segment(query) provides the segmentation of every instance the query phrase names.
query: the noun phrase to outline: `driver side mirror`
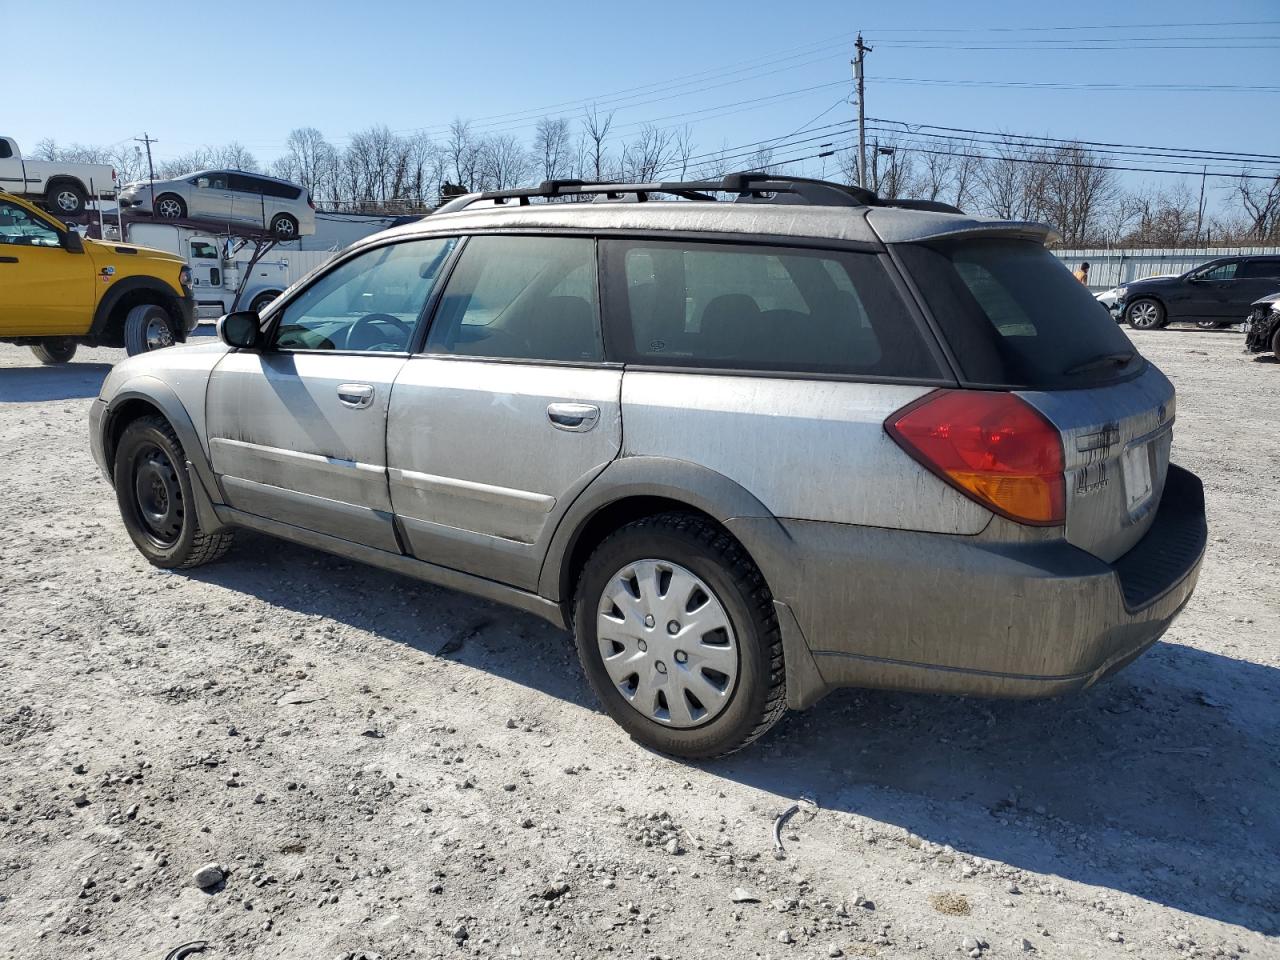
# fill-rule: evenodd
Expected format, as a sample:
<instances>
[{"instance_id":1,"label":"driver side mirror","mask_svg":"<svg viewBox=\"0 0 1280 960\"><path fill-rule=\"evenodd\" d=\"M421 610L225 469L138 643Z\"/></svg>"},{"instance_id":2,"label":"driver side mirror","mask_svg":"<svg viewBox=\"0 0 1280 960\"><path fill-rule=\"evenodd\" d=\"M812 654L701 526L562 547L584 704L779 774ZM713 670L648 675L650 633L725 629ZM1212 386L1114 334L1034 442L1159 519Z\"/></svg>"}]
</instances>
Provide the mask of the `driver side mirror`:
<instances>
[{"instance_id":1,"label":"driver side mirror","mask_svg":"<svg viewBox=\"0 0 1280 960\"><path fill-rule=\"evenodd\" d=\"M60 245L63 249L69 253L76 254L83 254L84 250L83 239L77 230L73 229L68 224L68 229L59 235Z\"/></svg>"},{"instance_id":2,"label":"driver side mirror","mask_svg":"<svg viewBox=\"0 0 1280 960\"><path fill-rule=\"evenodd\" d=\"M217 333L220 339L229 346L242 349L250 349L260 346L262 341L261 320L256 311L235 311L220 318L217 323Z\"/></svg>"}]
</instances>

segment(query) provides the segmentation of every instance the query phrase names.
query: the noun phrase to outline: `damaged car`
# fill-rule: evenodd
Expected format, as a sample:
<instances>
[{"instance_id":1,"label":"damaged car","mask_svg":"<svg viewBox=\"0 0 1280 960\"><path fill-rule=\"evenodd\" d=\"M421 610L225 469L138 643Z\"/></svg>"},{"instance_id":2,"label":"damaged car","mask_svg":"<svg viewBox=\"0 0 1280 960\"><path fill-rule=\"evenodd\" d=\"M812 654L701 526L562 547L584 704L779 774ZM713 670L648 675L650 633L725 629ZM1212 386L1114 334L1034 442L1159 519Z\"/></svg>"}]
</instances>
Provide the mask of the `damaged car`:
<instances>
[{"instance_id":1,"label":"damaged car","mask_svg":"<svg viewBox=\"0 0 1280 960\"><path fill-rule=\"evenodd\" d=\"M1280 292L1255 301L1244 323L1245 341L1245 349L1247 353L1261 353L1272 352L1280 360Z\"/></svg>"}]
</instances>

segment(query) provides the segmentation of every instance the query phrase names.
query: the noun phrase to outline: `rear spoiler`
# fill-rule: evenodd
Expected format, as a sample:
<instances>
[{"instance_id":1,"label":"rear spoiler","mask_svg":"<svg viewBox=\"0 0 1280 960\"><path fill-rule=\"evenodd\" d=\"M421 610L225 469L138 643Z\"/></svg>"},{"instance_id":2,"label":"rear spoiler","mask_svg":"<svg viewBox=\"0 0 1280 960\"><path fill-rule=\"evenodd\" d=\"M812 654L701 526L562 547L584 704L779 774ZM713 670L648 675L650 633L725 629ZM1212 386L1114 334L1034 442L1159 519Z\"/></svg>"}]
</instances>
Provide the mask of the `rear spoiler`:
<instances>
[{"instance_id":1,"label":"rear spoiler","mask_svg":"<svg viewBox=\"0 0 1280 960\"><path fill-rule=\"evenodd\" d=\"M1058 232L1047 224L1030 221L1013 221L982 218L938 212L933 215L917 210L905 215L903 211L892 208L871 208L867 214L867 222L884 243L917 243L948 239L1019 239L1044 244L1060 240Z\"/></svg>"}]
</instances>

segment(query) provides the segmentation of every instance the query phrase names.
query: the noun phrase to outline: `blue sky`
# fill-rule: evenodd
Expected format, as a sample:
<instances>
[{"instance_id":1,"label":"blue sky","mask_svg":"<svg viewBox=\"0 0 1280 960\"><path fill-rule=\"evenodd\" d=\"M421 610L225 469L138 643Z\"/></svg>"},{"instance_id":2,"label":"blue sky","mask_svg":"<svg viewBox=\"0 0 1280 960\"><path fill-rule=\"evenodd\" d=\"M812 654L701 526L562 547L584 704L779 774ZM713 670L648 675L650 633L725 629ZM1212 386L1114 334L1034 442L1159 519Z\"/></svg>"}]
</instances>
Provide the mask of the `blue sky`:
<instances>
[{"instance_id":1,"label":"blue sky","mask_svg":"<svg viewBox=\"0 0 1280 960\"><path fill-rule=\"evenodd\" d=\"M528 135L537 112L577 117L583 100L615 101L617 130L625 135L644 121L690 125L699 153L852 119L850 63L853 32L861 28L875 51L867 59L869 115L902 121L1124 143L1280 154L1280 56L1280 4L1273 0L1226 2L919 3L795 2L487 3L222 1L203 5L151 2L87 3L45 0L39 16L83 25L86 30L59 30L56 50L44 44L11 44L5 52L7 86L22 76L24 96L3 98L2 131L29 145L46 136L62 142L111 143L150 132L163 159L200 145L239 140L265 162L279 153L290 128L313 124L339 145L350 132L378 122L399 131L438 130L456 116L477 118L477 130ZM0 0L0 24L31 16L30 0ZM1007 82L1045 84L1114 84L1116 89L987 86ZM1242 88L1177 92L1143 86L1225 84ZM118 26L114 31L92 31L109 10ZM1265 20L1271 24L1181 25ZM1171 49L1149 49L1155 36Z\"/></svg>"}]
</instances>

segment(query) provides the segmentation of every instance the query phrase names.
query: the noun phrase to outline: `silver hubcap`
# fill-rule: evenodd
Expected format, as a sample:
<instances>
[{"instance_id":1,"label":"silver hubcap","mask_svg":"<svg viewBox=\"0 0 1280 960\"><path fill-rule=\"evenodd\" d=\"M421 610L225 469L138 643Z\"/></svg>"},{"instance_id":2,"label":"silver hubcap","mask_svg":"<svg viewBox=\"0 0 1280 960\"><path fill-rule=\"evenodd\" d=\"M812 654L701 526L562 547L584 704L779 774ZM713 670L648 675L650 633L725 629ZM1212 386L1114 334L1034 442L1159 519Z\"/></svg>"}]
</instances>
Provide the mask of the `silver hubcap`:
<instances>
[{"instance_id":1,"label":"silver hubcap","mask_svg":"<svg viewBox=\"0 0 1280 960\"><path fill-rule=\"evenodd\" d=\"M276 234L282 236L292 236L294 232L293 223L286 219L280 219L276 225Z\"/></svg>"},{"instance_id":2,"label":"silver hubcap","mask_svg":"<svg viewBox=\"0 0 1280 960\"><path fill-rule=\"evenodd\" d=\"M182 212L180 206L176 201L169 199L159 201L158 208L159 215L165 218L178 218Z\"/></svg>"},{"instance_id":3,"label":"silver hubcap","mask_svg":"<svg viewBox=\"0 0 1280 960\"><path fill-rule=\"evenodd\" d=\"M1130 316L1134 325L1140 327L1150 327L1155 325L1158 319L1158 310L1155 304L1148 301L1135 304L1130 311Z\"/></svg>"},{"instance_id":4,"label":"silver hubcap","mask_svg":"<svg viewBox=\"0 0 1280 960\"><path fill-rule=\"evenodd\" d=\"M173 345L174 339L172 332L165 321L157 317L153 317L148 321L145 336L148 351L163 348Z\"/></svg>"},{"instance_id":5,"label":"silver hubcap","mask_svg":"<svg viewBox=\"0 0 1280 960\"><path fill-rule=\"evenodd\" d=\"M597 616L597 643L607 674L630 705L644 716L668 727L688 728L710 721L726 707L734 689L740 665L735 635L725 609L706 583L687 569L667 561L648 559L630 563L611 576L600 598Z\"/></svg>"},{"instance_id":6,"label":"silver hubcap","mask_svg":"<svg viewBox=\"0 0 1280 960\"><path fill-rule=\"evenodd\" d=\"M77 195L70 191L62 191L57 194L56 199L57 205L63 210L69 212L75 211L79 205L79 200Z\"/></svg>"}]
</instances>

